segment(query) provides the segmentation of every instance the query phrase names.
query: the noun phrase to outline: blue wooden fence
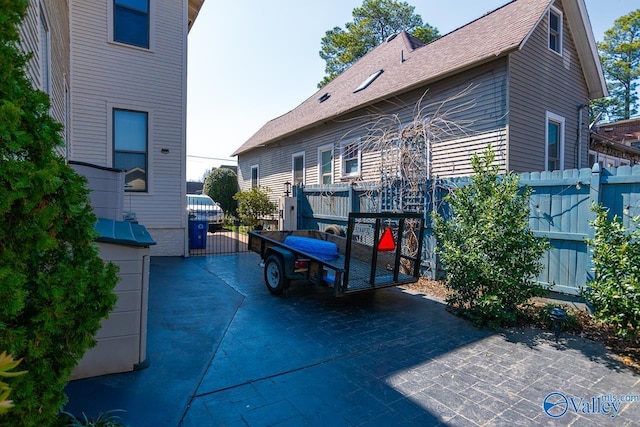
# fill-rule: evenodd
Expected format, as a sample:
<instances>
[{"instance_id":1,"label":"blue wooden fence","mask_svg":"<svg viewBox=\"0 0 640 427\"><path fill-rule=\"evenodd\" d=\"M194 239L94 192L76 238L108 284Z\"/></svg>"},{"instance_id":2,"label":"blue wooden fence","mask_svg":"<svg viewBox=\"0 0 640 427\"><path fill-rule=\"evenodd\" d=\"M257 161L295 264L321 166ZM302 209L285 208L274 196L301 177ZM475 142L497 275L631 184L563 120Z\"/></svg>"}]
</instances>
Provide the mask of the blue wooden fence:
<instances>
[{"instance_id":1,"label":"blue wooden fence","mask_svg":"<svg viewBox=\"0 0 640 427\"><path fill-rule=\"evenodd\" d=\"M542 284L550 285L554 291L577 295L593 277L591 257L585 239L593 237L594 231L590 224L594 217L591 207L592 203L600 203L608 209L611 217L617 215L627 227L633 227L632 217L640 215L640 166L625 166L601 170L597 164L593 169L588 169L526 173L520 174L520 185L531 187L529 226L536 235L549 239L551 248L542 258L544 268L538 279ZM384 210L384 200L373 187L360 185L337 185L309 186L295 189L298 200L298 228L303 229L323 229L332 224L346 225L346 219L349 212L375 212ZM444 198L452 189L468 182L468 178L434 179L424 184L423 203L427 227L424 240L422 261L426 276L437 277L440 273L435 252L436 240L430 225L431 211L435 208L441 211L445 206Z\"/></svg>"}]
</instances>

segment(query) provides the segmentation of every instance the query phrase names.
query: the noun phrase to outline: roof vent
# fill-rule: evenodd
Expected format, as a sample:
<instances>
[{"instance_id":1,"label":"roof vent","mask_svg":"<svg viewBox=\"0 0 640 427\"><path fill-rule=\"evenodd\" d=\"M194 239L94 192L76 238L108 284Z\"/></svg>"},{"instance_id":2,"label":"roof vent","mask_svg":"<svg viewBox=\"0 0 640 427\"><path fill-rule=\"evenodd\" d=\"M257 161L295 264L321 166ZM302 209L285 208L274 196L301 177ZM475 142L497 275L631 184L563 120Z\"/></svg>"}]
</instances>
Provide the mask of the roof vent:
<instances>
[{"instance_id":1,"label":"roof vent","mask_svg":"<svg viewBox=\"0 0 640 427\"><path fill-rule=\"evenodd\" d=\"M383 73L383 69L377 71L372 74L356 88L353 92L354 93L358 92L365 89L366 88L376 79Z\"/></svg>"},{"instance_id":2,"label":"roof vent","mask_svg":"<svg viewBox=\"0 0 640 427\"><path fill-rule=\"evenodd\" d=\"M330 95L329 93L325 93L319 98L318 99L319 103L321 103L329 99Z\"/></svg>"},{"instance_id":3,"label":"roof vent","mask_svg":"<svg viewBox=\"0 0 640 427\"><path fill-rule=\"evenodd\" d=\"M387 37L386 41L387 43L393 40L398 34L398 33L394 34L393 34Z\"/></svg>"}]
</instances>

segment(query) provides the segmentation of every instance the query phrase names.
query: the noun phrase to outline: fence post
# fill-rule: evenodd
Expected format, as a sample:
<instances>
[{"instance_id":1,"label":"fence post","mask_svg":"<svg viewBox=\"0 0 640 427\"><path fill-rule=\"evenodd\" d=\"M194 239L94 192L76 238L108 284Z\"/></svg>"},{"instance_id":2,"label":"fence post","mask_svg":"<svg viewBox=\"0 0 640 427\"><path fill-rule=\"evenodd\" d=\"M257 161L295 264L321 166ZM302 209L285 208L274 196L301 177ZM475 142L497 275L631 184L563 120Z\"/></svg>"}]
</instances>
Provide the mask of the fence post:
<instances>
[{"instance_id":1,"label":"fence post","mask_svg":"<svg viewBox=\"0 0 640 427\"><path fill-rule=\"evenodd\" d=\"M595 163L592 168L592 172L590 184L590 191L589 198L590 206L594 204L600 204L601 178L601 172L599 163ZM587 245L587 270L585 275L586 279L586 284L594 279L594 272L593 259L591 255L589 247ZM591 224L591 222L595 220L595 213L590 210L588 216L587 233L586 233L589 239L593 239L595 236L595 230Z\"/></svg>"},{"instance_id":2,"label":"fence post","mask_svg":"<svg viewBox=\"0 0 640 427\"><path fill-rule=\"evenodd\" d=\"M599 163L595 163L592 168L592 173L590 185L590 202L598 204L600 201L601 177L601 172Z\"/></svg>"},{"instance_id":3,"label":"fence post","mask_svg":"<svg viewBox=\"0 0 640 427\"><path fill-rule=\"evenodd\" d=\"M425 202L424 207L425 233L425 237L428 241L428 244L423 244L423 251L427 248L426 260L429 264L430 275L433 280L438 279L437 268L438 270L438 258L436 253L437 239L433 229L433 222L432 217L434 212L438 212L436 207L440 204L437 198L440 196L438 191L437 182L438 178L434 177L427 180L424 189L425 193L424 198ZM426 202L430 199L431 203Z\"/></svg>"},{"instance_id":4,"label":"fence post","mask_svg":"<svg viewBox=\"0 0 640 427\"><path fill-rule=\"evenodd\" d=\"M240 221L236 218L233 223L234 237L235 247L235 251L236 253L240 252L239 241L239 227Z\"/></svg>"},{"instance_id":5,"label":"fence post","mask_svg":"<svg viewBox=\"0 0 640 427\"><path fill-rule=\"evenodd\" d=\"M355 182L353 182L349 187L348 197L349 199L349 204L350 212L356 213L360 212L359 201L355 186Z\"/></svg>"}]
</instances>

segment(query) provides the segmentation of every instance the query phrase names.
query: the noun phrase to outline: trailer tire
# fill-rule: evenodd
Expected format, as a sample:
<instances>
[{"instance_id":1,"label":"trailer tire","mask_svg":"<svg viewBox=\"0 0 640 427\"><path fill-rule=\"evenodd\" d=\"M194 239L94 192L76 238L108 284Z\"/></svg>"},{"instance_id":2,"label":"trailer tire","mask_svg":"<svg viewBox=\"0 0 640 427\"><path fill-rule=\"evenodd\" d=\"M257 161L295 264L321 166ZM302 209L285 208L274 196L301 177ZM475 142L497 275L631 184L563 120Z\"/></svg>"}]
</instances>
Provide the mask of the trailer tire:
<instances>
[{"instance_id":1,"label":"trailer tire","mask_svg":"<svg viewBox=\"0 0 640 427\"><path fill-rule=\"evenodd\" d=\"M325 226L324 232L330 234L336 235L337 236L344 237L345 235L344 229L342 227L335 225L330 225L326 227Z\"/></svg>"},{"instance_id":2,"label":"trailer tire","mask_svg":"<svg viewBox=\"0 0 640 427\"><path fill-rule=\"evenodd\" d=\"M289 286L289 279L286 277L283 263L280 257L273 255L269 255L265 261L264 274L265 283L269 292L275 295L281 295Z\"/></svg>"}]
</instances>

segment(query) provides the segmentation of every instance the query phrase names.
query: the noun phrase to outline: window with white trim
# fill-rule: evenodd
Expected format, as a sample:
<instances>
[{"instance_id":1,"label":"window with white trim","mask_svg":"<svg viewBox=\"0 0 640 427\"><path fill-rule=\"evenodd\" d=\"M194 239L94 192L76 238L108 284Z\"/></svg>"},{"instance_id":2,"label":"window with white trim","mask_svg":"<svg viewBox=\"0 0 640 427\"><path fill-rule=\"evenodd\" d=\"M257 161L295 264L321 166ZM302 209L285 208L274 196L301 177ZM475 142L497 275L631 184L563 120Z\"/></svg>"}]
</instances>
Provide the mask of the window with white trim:
<instances>
[{"instance_id":1,"label":"window with white trim","mask_svg":"<svg viewBox=\"0 0 640 427\"><path fill-rule=\"evenodd\" d=\"M148 192L148 112L120 109L113 108L113 167L125 171L125 191L134 192Z\"/></svg>"},{"instance_id":2,"label":"window with white trim","mask_svg":"<svg viewBox=\"0 0 640 427\"><path fill-rule=\"evenodd\" d=\"M302 152L292 154L292 181L293 185L303 185L305 176L305 154L306 153Z\"/></svg>"},{"instance_id":3,"label":"window with white trim","mask_svg":"<svg viewBox=\"0 0 640 427\"><path fill-rule=\"evenodd\" d=\"M341 169L343 177L356 177L360 175L361 152L359 138L358 140L341 143Z\"/></svg>"},{"instance_id":4,"label":"window with white trim","mask_svg":"<svg viewBox=\"0 0 640 427\"><path fill-rule=\"evenodd\" d=\"M254 188L259 187L259 165L252 165L251 168L251 188Z\"/></svg>"},{"instance_id":5,"label":"window with white trim","mask_svg":"<svg viewBox=\"0 0 640 427\"><path fill-rule=\"evenodd\" d=\"M39 2L39 48L41 79L41 90L47 94L51 94L51 57L50 34L46 11L43 4Z\"/></svg>"},{"instance_id":6,"label":"window with white trim","mask_svg":"<svg viewBox=\"0 0 640 427\"><path fill-rule=\"evenodd\" d=\"M113 41L149 49L150 44L150 0L113 0Z\"/></svg>"},{"instance_id":7,"label":"window with white trim","mask_svg":"<svg viewBox=\"0 0 640 427\"><path fill-rule=\"evenodd\" d=\"M553 51L559 54L562 54L563 15L561 11L553 7L549 9L548 18L548 48Z\"/></svg>"},{"instance_id":8,"label":"window with white trim","mask_svg":"<svg viewBox=\"0 0 640 427\"><path fill-rule=\"evenodd\" d=\"M319 175L318 180L320 184L333 184L333 148L332 144L327 146L319 147L318 150L318 167Z\"/></svg>"},{"instance_id":9,"label":"window with white trim","mask_svg":"<svg viewBox=\"0 0 640 427\"><path fill-rule=\"evenodd\" d=\"M565 128L565 118L550 112L546 112L546 128L545 163L545 171L564 170L564 146L565 140L564 136Z\"/></svg>"}]
</instances>

